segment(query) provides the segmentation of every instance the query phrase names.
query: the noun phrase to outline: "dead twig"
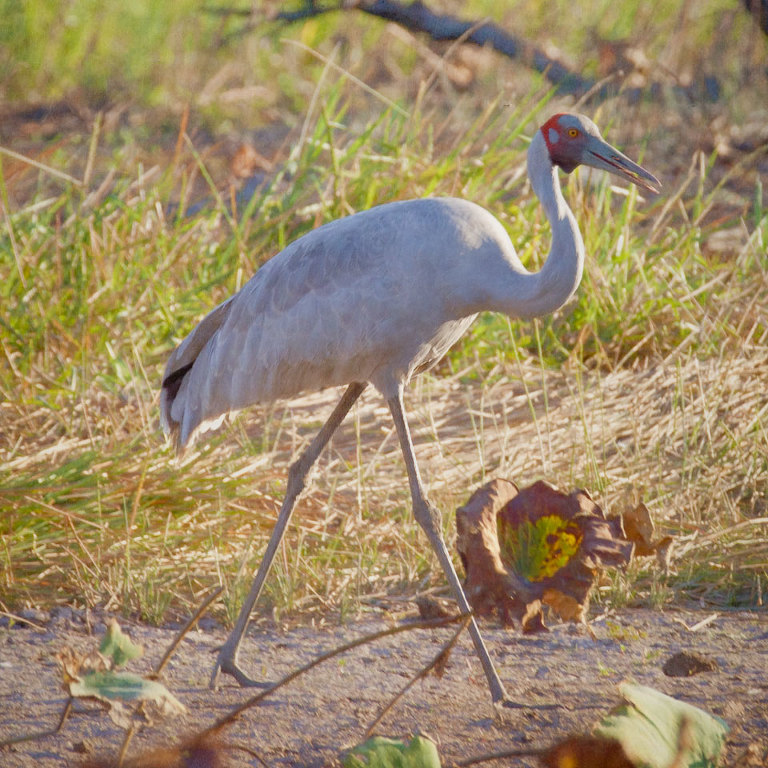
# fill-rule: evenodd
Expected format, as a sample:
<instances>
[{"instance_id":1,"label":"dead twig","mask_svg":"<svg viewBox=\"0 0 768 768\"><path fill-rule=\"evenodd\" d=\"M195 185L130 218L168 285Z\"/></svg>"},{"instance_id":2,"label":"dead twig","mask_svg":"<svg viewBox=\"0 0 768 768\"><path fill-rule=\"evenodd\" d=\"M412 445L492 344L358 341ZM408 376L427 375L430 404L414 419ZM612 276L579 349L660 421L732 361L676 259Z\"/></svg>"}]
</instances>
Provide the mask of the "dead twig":
<instances>
[{"instance_id":1,"label":"dead twig","mask_svg":"<svg viewBox=\"0 0 768 768\"><path fill-rule=\"evenodd\" d=\"M57 734L62 728L69 715L73 705L73 698L71 695L65 703L58 722L54 728L44 731L37 732L14 737L0 741L0 748L28 741L33 741Z\"/></svg>"},{"instance_id":2,"label":"dead twig","mask_svg":"<svg viewBox=\"0 0 768 768\"><path fill-rule=\"evenodd\" d=\"M156 666L154 670L147 678L157 679L177 649L182 640L205 612L214 600L221 594L223 587L219 587L211 592L203 601L187 622L178 632L163 656ZM118 768L123 766L131 740L136 732L135 726L131 725L126 732L118 755L117 764ZM137 712L143 712L143 702L137 706Z\"/></svg>"},{"instance_id":3,"label":"dead twig","mask_svg":"<svg viewBox=\"0 0 768 768\"><path fill-rule=\"evenodd\" d=\"M492 22L465 21L447 14L436 13L419 0L406 5L395 0L342 0L340 4L323 6L311 2L296 10L282 10L265 18L256 18L250 10L224 6L210 6L203 9L208 13L223 16L244 16L250 20L241 28L227 37L242 37L266 21L290 24L330 12L356 10L400 25L412 31L424 33L436 41L463 41L482 47L488 44L498 52L510 58L521 58L530 66L565 93L584 93L593 86L594 82L570 71L565 65L549 56L542 50L528 41L510 34Z\"/></svg>"},{"instance_id":4,"label":"dead twig","mask_svg":"<svg viewBox=\"0 0 768 768\"><path fill-rule=\"evenodd\" d=\"M219 587L209 594L183 627L179 631L164 655L150 676L152 678L156 678L160 675L179 645L182 640L206 611L213 601L221 594L223 587Z\"/></svg>"},{"instance_id":5,"label":"dead twig","mask_svg":"<svg viewBox=\"0 0 768 768\"><path fill-rule=\"evenodd\" d=\"M442 670L446 664L452 650L461 634L467 627L472 615L465 615L461 624L452 637L426 666L417 672L380 711L376 717L370 724L365 733L365 738L369 738L373 730L392 708L418 680L424 679L433 669L438 676L442 674Z\"/></svg>"},{"instance_id":6,"label":"dead twig","mask_svg":"<svg viewBox=\"0 0 768 768\"><path fill-rule=\"evenodd\" d=\"M413 630L438 628L467 619L462 614L458 616L426 621L415 622L388 628L356 639L320 655L305 665L287 674L273 685L250 698L205 730L202 734L214 734L237 719L240 715L298 677L324 662L358 647L390 636Z\"/></svg>"},{"instance_id":7,"label":"dead twig","mask_svg":"<svg viewBox=\"0 0 768 768\"><path fill-rule=\"evenodd\" d=\"M276 22L290 24L332 12L356 10L399 25L409 30L426 34L436 41L463 41L480 47L489 46L499 53L511 59L521 59L524 64L542 75L562 94L570 94L579 97L581 102L589 100L602 101L619 95L631 103L646 99L660 100L666 98L665 89L660 82L652 82L640 87L624 88L617 81L619 73L599 81L574 72L561 62L545 53L542 49L530 41L513 35L492 22L466 21L447 14L435 13L421 0L405 3L394 0L343 0L333 5L322 5L309 1L297 10L282 10L265 17L257 17L250 9L224 6L209 6L203 9L208 13L223 16L239 16L249 19L241 28L227 35L225 43L249 33L265 22ZM673 92L684 99L718 101L720 93L719 81L713 75L705 75L688 85L669 86Z\"/></svg>"},{"instance_id":8,"label":"dead twig","mask_svg":"<svg viewBox=\"0 0 768 768\"><path fill-rule=\"evenodd\" d=\"M4 610L0 610L0 616L6 617L13 622L19 623L27 626L39 632L43 632L47 631L46 628L36 623L30 619L21 616Z\"/></svg>"}]
</instances>

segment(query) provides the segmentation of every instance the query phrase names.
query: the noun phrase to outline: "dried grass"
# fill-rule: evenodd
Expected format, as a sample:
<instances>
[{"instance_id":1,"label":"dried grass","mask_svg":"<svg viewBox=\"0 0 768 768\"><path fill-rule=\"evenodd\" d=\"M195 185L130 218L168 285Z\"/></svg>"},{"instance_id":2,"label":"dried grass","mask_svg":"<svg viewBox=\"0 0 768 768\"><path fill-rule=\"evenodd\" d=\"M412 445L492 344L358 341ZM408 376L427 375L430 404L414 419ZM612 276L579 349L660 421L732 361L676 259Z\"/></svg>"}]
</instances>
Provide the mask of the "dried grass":
<instances>
[{"instance_id":1,"label":"dried grass","mask_svg":"<svg viewBox=\"0 0 768 768\"><path fill-rule=\"evenodd\" d=\"M446 513L446 532L453 537L452 511L481 483L495 475L526 485L540 478L567 490L584 486L608 512L619 512L638 499L645 500L659 526L676 537L670 583L683 594L721 604L755 601L768 563L768 519L764 502L768 479L768 438L764 426L768 403L768 352L760 348L733 360L672 359L635 371L589 372L572 363L546 373L546 390L541 387L542 369L532 357L493 371L489 381L462 382L462 375L421 378L407 397L419 459L433 497ZM239 417L227 432L179 468L158 448L159 434L148 428L128 455L95 462L73 483L65 471L39 491L32 482L0 491L3 506L28 509L30 534L40 531L39 548L16 542L21 557L11 555L12 571L3 573L6 588L35 602L69 599L149 611L158 597L146 592L151 581L168 596L160 605L180 611L214 583L231 581L232 569L240 567L240 582L247 583L279 507L288 464L333 406L339 392L325 391ZM302 500L267 603L280 612L335 609L361 597L412 592L435 565L410 515L404 469L388 414L378 394L370 390L334 440ZM36 443L5 463L3 470L34 476L93 446L90 438L67 438L48 445L44 430ZM96 399L87 405L92 434L105 435L114 429L113 413ZM29 416L3 420L17 435L28 434ZM246 444L274 435L264 452L249 456ZM125 405L136 419L149 403ZM635 599L644 592L641 578L635 586ZM93 516L94 495L98 496L98 517Z\"/></svg>"},{"instance_id":2,"label":"dried grass","mask_svg":"<svg viewBox=\"0 0 768 768\"><path fill-rule=\"evenodd\" d=\"M233 617L277 515L291 458L311 439L340 394L330 390L249 412L176 466L157 429L155 387L170 346L202 313L256 267L258 259L322 220L390 198L451 193L478 200L499 213L528 264L547 247L549 234L540 210L523 184L523 115L543 107L533 90L508 111L479 95L446 101L439 92L411 122L391 112L368 124L358 116L343 127L354 85L302 79L300 84L324 106L304 122L298 149L275 166L293 165L290 177L278 171L273 190L249 216L235 223L210 188L211 207L191 222L167 216L168 186L184 195L207 174L212 157L181 138L167 173L131 166L127 180L112 168L80 198L45 178L27 179L18 199L38 188L47 194L6 217L9 276L16 283L0 346L0 609L70 602L132 612L157 622L186 611L215 585L225 584L224 616ZM768 264L765 260L766 221L757 171L744 164L708 166L702 153L683 157L670 143L676 127L695 123L688 112L641 105L622 114L612 105L600 117L628 135L650 125L649 151L668 159L668 197L655 207L572 182L568 191L592 254L578 302L548 325L483 326L439 370L416 381L406 396L418 455L432 498L445 512L445 534L453 536L452 512L483 482L497 475L525 485L542 478L566 490L584 486L609 513L643 500L659 525L676 538L669 575L640 562L609 597L661 603L684 598L759 607L768 570L768 429ZM261 614L344 611L384 596L396 600L430 586L439 572L412 517L405 474L389 414L380 396L368 391L320 460L268 585ZM709 249L703 221L723 212L745 216ZM738 186L725 186L737 169Z\"/></svg>"}]
</instances>

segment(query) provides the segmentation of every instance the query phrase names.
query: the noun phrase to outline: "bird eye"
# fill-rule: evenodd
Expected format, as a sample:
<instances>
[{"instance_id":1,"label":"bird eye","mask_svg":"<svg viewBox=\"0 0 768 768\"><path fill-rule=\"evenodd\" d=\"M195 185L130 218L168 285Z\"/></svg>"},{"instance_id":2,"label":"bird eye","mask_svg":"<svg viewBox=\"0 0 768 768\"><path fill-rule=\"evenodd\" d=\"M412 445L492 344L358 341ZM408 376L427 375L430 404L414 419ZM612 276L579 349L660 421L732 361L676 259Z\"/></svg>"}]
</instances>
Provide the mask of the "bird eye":
<instances>
[{"instance_id":1,"label":"bird eye","mask_svg":"<svg viewBox=\"0 0 768 768\"><path fill-rule=\"evenodd\" d=\"M579 134L579 130L575 128L570 128L568 131L568 135L572 138L576 138Z\"/></svg>"}]
</instances>

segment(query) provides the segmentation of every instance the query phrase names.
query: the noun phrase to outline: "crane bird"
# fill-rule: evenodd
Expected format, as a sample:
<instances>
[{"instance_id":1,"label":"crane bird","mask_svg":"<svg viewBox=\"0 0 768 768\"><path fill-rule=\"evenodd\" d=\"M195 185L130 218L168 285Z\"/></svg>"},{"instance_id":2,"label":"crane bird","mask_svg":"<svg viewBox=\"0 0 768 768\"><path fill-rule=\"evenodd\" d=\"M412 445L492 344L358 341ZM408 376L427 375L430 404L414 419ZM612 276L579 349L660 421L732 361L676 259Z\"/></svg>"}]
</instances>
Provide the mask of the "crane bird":
<instances>
[{"instance_id":1,"label":"crane bird","mask_svg":"<svg viewBox=\"0 0 768 768\"><path fill-rule=\"evenodd\" d=\"M439 513L425 494L403 405L403 390L411 377L433 366L471 325L478 312L490 310L525 319L541 316L560 308L575 291L581 279L586 250L574 216L562 195L557 168L569 173L581 164L605 170L656 194L661 184L654 176L607 143L591 120L581 115L557 114L546 121L533 137L527 155L529 179L551 225L552 239L548 257L538 272L528 272L519 259L504 227L490 212L472 202L454 198L425 198L384 204L326 224L302 236L260 267L254 277L237 293L212 310L172 352L164 372L160 400L162 425L180 454L199 433L218 426L227 414L245 407L331 386L348 385L341 399L317 435L290 468L285 497L266 551L233 631L221 649L210 681L215 688L220 671L230 674L243 686L260 685L239 669L238 654L248 622L311 467L369 382L384 396L393 417L407 472L414 515L434 550L463 614L471 611L442 536ZM468 626L495 704L507 702L507 695L473 618Z\"/></svg>"}]
</instances>

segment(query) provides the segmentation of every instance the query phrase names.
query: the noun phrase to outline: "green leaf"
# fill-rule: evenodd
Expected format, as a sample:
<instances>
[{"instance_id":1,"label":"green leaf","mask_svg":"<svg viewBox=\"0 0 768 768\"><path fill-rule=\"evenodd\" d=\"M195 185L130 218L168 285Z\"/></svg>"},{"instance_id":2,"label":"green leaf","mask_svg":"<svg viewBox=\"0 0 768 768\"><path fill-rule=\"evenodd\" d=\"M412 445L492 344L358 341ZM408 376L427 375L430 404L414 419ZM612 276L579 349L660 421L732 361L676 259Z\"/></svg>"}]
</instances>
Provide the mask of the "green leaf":
<instances>
[{"instance_id":1,"label":"green leaf","mask_svg":"<svg viewBox=\"0 0 768 768\"><path fill-rule=\"evenodd\" d=\"M539 581L552 576L565 566L578 551L582 537L580 530L577 524L571 520L566 520L555 514L542 516L534 522L525 520L518 526L510 525L503 515L498 516L498 531L502 561L529 581Z\"/></svg>"},{"instance_id":2,"label":"green leaf","mask_svg":"<svg viewBox=\"0 0 768 768\"><path fill-rule=\"evenodd\" d=\"M132 642L129 637L122 632L116 620L113 619L108 626L107 631L102 641L99 649L101 654L111 661L111 668L119 668L125 665L129 661L143 655L143 647Z\"/></svg>"},{"instance_id":3,"label":"green leaf","mask_svg":"<svg viewBox=\"0 0 768 768\"><path fill-rule=\"evenodd\" d=\"M667 768L674 763L682 768L714 768L717 764L724 741L729 729L725 722L696 707L668 696L648 687L627 683L619 687L626 702L598 723L594 730L595 735L618 740L622 745L627 755L638 768Z\"/></svg>"},{"instance_id":4,"label":"green leaf","mask_svg":"<svg viewBox=\"0 0 768 768\"><path fill-rule=\"evenodd\" d=\"M92 697L107 701L132 701L147 700L154 701L172 711L181 712L185 710L184 706L159 682L146 679L131 673L107 671L94 671L83 675L80 679L69 684L70 694L76 697Z\"/></svg>"},{"instance_id":5,"label":"green leaf","mask_svg":"<svg viewBox=\"0 0 768 768\"><path fill-rule=\"evenodd\" d=\"M408 745L404 742L384 737L374 737L357 746L346 755L343 761L344 768L440 768L441 764L435 744L430 740L422 736L415 736Z\"/></svg>"}]
</instances>

